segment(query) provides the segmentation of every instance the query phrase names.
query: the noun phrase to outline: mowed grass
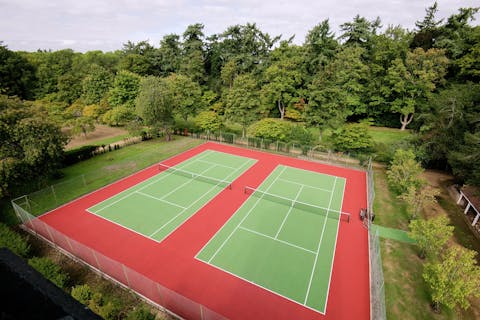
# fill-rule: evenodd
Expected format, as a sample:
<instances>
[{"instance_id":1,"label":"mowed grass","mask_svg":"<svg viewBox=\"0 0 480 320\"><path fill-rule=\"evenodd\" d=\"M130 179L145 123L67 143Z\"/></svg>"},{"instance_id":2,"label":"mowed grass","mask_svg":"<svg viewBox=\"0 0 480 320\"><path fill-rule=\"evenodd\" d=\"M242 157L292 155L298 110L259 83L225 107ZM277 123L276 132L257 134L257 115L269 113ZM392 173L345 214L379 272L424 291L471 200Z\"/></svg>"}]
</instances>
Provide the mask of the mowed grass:
<instances>
[{"instance_id":1,"label":"mowed grass","mask_svg":"<svg viewBox=\"0 0 480 320\"><path fill-rule=\"evenodd\" d=\"M418 258L416 245L380 238L385 282L385 297L388 320L421 319L478 319L478 302L472 303L472 307L465 311L459 308L453 311L443 306L440 314L433 312L430 306L430 297L428 289L422 277L424 261ZM383 226L401 229L408 231L408 217L405 206L389 189L386 179L385 169L375 169L375 196L374 209L376 213L375 223Z\"/></svg>"},{"instance_id":2,"label":"mowed grass","mask_svg":"<svg viewBox=\"0 0 480 320\"><path fill-rule=\"evenodd\" d=\"M55 195L51 192L51 188L47 188L39 192L29 195L29 199L33 200L38 206L32 206L32 214L37 215L49 210L89 192L99 189L99 188L163 160L201 144L204 141L192 139L185 137L175 137L175 140L167 142L163 139L158 139L146 141L125 147L121 149L105 153L62 169L63 178L49 181L50 185L54 185ZM3 218L5 222L12 225L18 222L12 208L8 203L3 204L5 215Z\"/></svg>"},{"instance_id":3,"label":"mowed grass","mask_svg":"<svg viewBox=\"0 0 480 320\"><path fill-rule=\"evenodd\" d=\"M399 141L408 139L412 135L410 130L402 130L394 128L381 127L377 127L371 126L369 128L369 132L373 139L375 143L383 143L387 145L394 143Z\"/></svg>"}]
</instances>

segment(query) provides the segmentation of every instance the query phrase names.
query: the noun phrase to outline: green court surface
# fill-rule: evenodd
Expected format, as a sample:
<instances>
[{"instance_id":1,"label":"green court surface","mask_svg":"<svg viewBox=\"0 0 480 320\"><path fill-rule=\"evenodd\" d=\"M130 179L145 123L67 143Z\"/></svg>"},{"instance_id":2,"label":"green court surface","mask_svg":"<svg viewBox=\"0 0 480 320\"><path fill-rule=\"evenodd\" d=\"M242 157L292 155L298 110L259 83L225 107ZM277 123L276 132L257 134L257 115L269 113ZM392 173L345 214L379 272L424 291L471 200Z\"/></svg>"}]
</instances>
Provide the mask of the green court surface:
<instances>
[{"instance_id":1,"label":"green court surface","mask_svg":"<svg viewBox=\"0 0 480 320\"><path fill-rule=\"evenodd\" d=\"M207 150L171 168L167 168L160 165L158 174L86 210L133 231L151 238L157 241L161 241L165 238L202 207L207 203L256 162L256 160L210 150Z\"/></svg>"},{"instance_id":2,"label":"green court surface","mask_svg":"<svg viewBox=\"0 0 480 320\"><path fill-rule=\"evenodd\" d=\"M195 257L199 260L321 313L325 313L335 250L337 234L340 223L348 223L349 215L341 211L346 180L342 178L285 166L278 166L256 190L245 188L251 195L247 200Z\"/></svg>"}]
</instances>

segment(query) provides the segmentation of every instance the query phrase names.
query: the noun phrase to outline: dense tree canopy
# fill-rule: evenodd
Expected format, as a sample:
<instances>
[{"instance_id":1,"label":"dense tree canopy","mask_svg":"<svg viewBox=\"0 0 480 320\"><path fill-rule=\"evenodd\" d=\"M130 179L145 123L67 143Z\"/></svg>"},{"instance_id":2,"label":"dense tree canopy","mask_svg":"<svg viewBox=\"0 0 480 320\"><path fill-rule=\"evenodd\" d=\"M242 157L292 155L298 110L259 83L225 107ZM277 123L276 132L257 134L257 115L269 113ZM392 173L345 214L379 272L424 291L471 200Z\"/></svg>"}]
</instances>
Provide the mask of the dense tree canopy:
<instances>
[{"instance_id":1,"label":"dense tree canopy","mask_svg":"<svg viewBox=\"0 0 480 320\"><path fill-rule=\"evenodd\" d=\"M245 133L248 126L263 118L283 118L287 121L294 120L306 128L313 127L319 129L322 137L325 131L338 132L346 124L365 120L376 125L399 127L417 132L416 155L425 165L450 170L464 181L480 184L478 142L480 138L479 130L480 26L472 24L479 8L460 8L458 12L442 20L437 17L438 6L435 2L417 22L414 30L407 30L399 26L382 26L380 18L370 20L359 15L341 24L339 35L334 34L328 20L321 21L308 32L302 45L293 44L293 37L288 38L263 32L255 23L233 25L218 34L206 35L203 23L190 24L182 34L166 34L157 45L148 41L127 42L115 52L94 51L81 53L68 49L55 51L15 52L0 43L0 93L30 100L47 112L50 118L63 125L75 122L80 128L93 121L102 121L111 125L125 125L132 121L143 120L143 125L150 123L138 109L139 103L147 99L139 83L148 78L151 83L161 81L162 90L168 90L169 102L163 105L165 113L185 121L204 111L216 112L216 117L209 113L206 119L230 121L240 125Z\"/></svg>"}]
</instances>

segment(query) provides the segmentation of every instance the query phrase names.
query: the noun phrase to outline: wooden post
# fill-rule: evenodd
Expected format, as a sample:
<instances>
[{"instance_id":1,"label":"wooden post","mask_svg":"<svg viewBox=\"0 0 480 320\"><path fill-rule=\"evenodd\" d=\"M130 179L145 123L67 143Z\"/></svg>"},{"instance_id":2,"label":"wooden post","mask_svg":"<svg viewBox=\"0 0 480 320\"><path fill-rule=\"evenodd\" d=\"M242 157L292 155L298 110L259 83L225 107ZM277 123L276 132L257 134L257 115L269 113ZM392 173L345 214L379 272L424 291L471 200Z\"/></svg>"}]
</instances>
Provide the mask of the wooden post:
<instances>
[{"instance_id":1,"label":"wooden post","mask_svg":"<svg viewBox=\"0 0 480 320\"><path fill-rule=\"evenodd\" d=\"M472 226L475 226L478 221L480 217L480 213L477 213L476 217L475 218L472 223Z\"/></svg>"},{"instance_id":2,"label":"wooden post","mask_svg":"<svg viewBox=\"0 0 480 320\"><path fill-rule=\"evenodd\" d=\"M468 214L467 213L470 208L471 204L469 201L464 211L464 214Z\"/></svg>"},{"instance_id":3,"label":"wooden post","mask_svg":"<svg viewBox=\"0 0 480 320\"><path fill-rule=\"evenodd\" d=\"M461 191L460 194L459 198L457 202L457 204L461 204L460 203L463 197L463 193Z\"/></svg>"}]
</instances>

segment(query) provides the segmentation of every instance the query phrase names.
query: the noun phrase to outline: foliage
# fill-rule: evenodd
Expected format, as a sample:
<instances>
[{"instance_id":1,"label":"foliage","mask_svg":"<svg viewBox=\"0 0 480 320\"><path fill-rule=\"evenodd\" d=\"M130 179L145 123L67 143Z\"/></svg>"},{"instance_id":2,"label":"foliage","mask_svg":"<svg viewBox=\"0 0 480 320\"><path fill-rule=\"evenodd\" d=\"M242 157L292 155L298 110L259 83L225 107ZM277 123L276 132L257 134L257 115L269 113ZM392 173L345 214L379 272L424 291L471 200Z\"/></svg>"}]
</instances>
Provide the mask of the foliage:
<instances>
[{"instance_id":1,"label":"foliage","mask_svg":"<svg viewBox=\"0 0 480 320\"><path fill-rule=\"evenodd\" d=\"M82 134L86 137L88 133L93 132L95 129L94 120L91 118L81 116L83 117L77 117L73 119L72 119L67 123L70 127L70 134L73 136L77 136L81 134Z\"/></svg>"},{"instance_id":2,"label":"foliage","mask_svg":"<svg viewBox=\"0 0 480 320\"><path fill-rule=\"evenodd\" d=\"M401 194L399 198L407 203L408 210L411 219L416 219L421 210L426 206L436 203L436 196L438 196L440 192L437 189L426 186L423 182L419 187L412 185L409 186L406 192Z\"/></svg>"},{"instance_id":3,"label":"foliage","mask_svg":"<svg viewBox=\"0 0 480 320\"><path fill-rule=\"evenodd\" d=\"M126 320L155 320L155 315L150 312L147 308L143 307L139 307L132 310L127 314Z\"/></svg>"},{"instance_id":4,"label":"foliage","mask_svg":"<svg viewBox=\"0 0 480 320\"><path fill-rule=\"evenodd\" d=\"M17 99L0 96L0 135L2 142L0 146L0 197L8 195L12 192L14 187L17 187L28 181L29 183L39 178L44 178L56 169L62 155L63 148L67 141L67 139L61 132L57 125L49 121L46 115L38 112L28 105L23 103Z\"/></svg>"},{"instance_id":5,"label":"foliage","mask_svg":"<svg viewBox=\"0 0 480 320\"><path fill-rule=\"evenodd\" d=\"M0 222L0 247L5 247L13 252L18 255L25 258L29 256L30 250L30 246L28 243L26 238L15 232L6 225Z\"/></svg>"},{"instance_id":6,"label":"foliage","mask_svg":"<svg viewBox=\"0 0 480 320\"><path fill-rule=\"evenodd\" d=\"M170 139L169 130L174 121L172 104L174 99L172 92L167 80L151 76L146 78L142 79L140 86L140 91L136 101L136 112L144 121L146 125L156 128L162 128L166 135L168 140Z\"/></svg>"},{"instance_id":7,"label":"foliage","mask_svg":"<svg viewBox=\"0 0 480 320\"><path fill-rule=\"evenodd\" d=\"M69 280L68 274L63 271L60 267L47 257L34 257L28 260L29 265L30 265L39 272L46 278L52 282L56 285L61 288L65 288Z\"/></svg>"},{"instance_id":8,"label":"foliage","mask_svg":"<svg viewBox=\"0 0 480 320\"><path fill-rule=\"evenodd\" d=\"M398 149L395 153L394 157L390 164L389 168L387 172L387 179L392 189L399 194L406 193L411 186L417 188L421 186L420 174L424 171L420 164L415 160L415 155L412 150L406 150Z\"/></svg>"},{"instance_id":9,"label":"foliage","mask_svg":"<svg viewBox=\"0 0 480 320\"><path fill-rule=\"evenodd\" d=\"M112 126L120 126L125 124L132 120L134 117L132 110L128 107L124 105L108 110L101 118L104 123L109 125Z\"/></svg>"},{"instance_id":10,"label":"foliage","mask_svg":"<svg viewBox=\"0 0 480 320\"><path fill-rule=\"evenodd\" d=\"M91 289L89 285L86 284L82 285L78 285L72 288L71 294L73 298L74 298L83 304L89 307L92 311L96 313L105 319L116 319L120 316L121 308L120 302L110 299L106 299L102 294Z\"/></svg>"},{"instance_id":11,"label":"foliage","mask_svg":"<svg viewBox=\"0 0 480 320\"><path fill-rule=\"evenodd\" d=\"M79 148L66 151L64 154L63 164L67 166L90 158L93 156L93 152L97 149L97 146L91 145L86 145Z\"/></svg>"},{"instance_id":12,"label":"foliage","mask_svg":"<svg viewBox=\"0 0 480 320\"><path fill-rule=\"evenodd\" d=\"M433 303L436 310L438 311L441 303L451 309L459 306L466 310L470 305L469 299L475 297L479 297L480 293L478 290L480 283L480 268L476 263L475 257L477 253L456 245L449 248L443 255L441 261L433 261L426 264L424 268L423 277L430 289Z\"/></svg>"},{"instance_id":13,"label":"foliage","mask_svg":"<svg viewBox=\"0 0 480 320\"><path fill-rule=\"evenodd\" d=\"M453 234L454 227L448 225L448 219L444 216L437 217L426 220L422 219L414 220L410 221L410 228L409 237L415 240L420 250L419 255L422 259L426 257L436 260L438 260L447 242Z\"/></svg>"},{"instance_id":14,"label":"foliage","mask_svg":"<svg viewBox=\"0 0 480 320\"><path fill-rule=\"evenodd\" d=\"M182 117L186 121L188 118L188 116L195 116L200 108L202 103L201 98L201 89L198 83L195 82L190 78L188 76L172 74L167 79L168 84L170 88L173 99L172 106L174 113Z\"/></svg>"},{"instance_id":15,"label":"foliage","mask_svg":"<svg viewBox=\"0 0 480 320\"><path fill-rule=\"evenodd\" d=\"M81 303L87 306L89 302L92 298L93 294L93 292L89 285L85 284L81 285L78 285L73 287L71 291L71 296L77 300Z\"/></svg>"},{"instance_id":16,"label":"foliage","mask_svg":"<svg viewBox=\"0 0 480 320\"><path fill-rule=\"evenodd\" d=\"M108 101L112 107L117 107L123 105L127 106L129 108L133 109L135 105L135 99L138 95L140 82L140 76L134 73L127 71L120 71L115 77L112 88L110 89Z\"/></svg>"},{"instance_id":17,"label":"foliage","mask_svg":"<svg viewBox=\"0 0 480 320\"><path fill-rule=\"evenodd\" d=\"M373 146L373 142L368 130L367 126L363 124L347 124L342 127L334 132L332 136L334 143L335 148L340 151L344 151L365 152L369 151Z\"/></svg>"},{"instance_id":18,"label":"foliage","mask_svg":"<svg viewBox=\"0 0 480 320\"><path fill-rule=\"evenodd\" d=\"M26 58L19 54L10 50L0 42L0 93L11 96L17 96L24 99L28 99L33 97L34 81L34 67Z\"/></svg>"},{"instance_id":19,"label":"foliage","mask_svg":"<svg viewBox=\"0 0 480 320\"><path fill-rule=\"evenodd\" d=\"M89 73L82 81L82 97L83 101L87 104L95 104L100 102L103 97L113 85L113 75L106 69L100 66L96 65L92 65Z\"/></svg>"},{"instance_id":20,"label":"foliage","mask_svg":"<svg viewBox=\"0 0 480 320\"><path fill-rule=\"evenodd\" d=\"M243 136L245 136L247 126L260 119L264 112L261 108L259 99L260 97L256 82L253 76L249 74L244 74L235 78L232 88L226 91L224 98L226 107L225 112L225 117L229 120L240 123L243 129Z\"/></svg>"},{"instance_id":21,"label":"foliage","mask_svg":"<svg viewBox=\"0 0 480 320\"><path fill-rule=\"evenodd\" d=\"M249 127L248 130L249 135L259 138L262 138L274 141L287 141L289 137L288 136L291 131L292 125L288 122L279 120L279 119L266 118L256 122Z\"/></svg>"},{"instance_id":22,"label":"foliage","mask_svg":"<svg viewBox=\"0 0 480 320\"><path fill-rule=\"evenodd\" d=\"M213 111L204 111L200 113L199 113L195 119L195 123L201 130L205 131L214 132L219 130L222 126L223 125L221 117L215 112Z\"/></svg>"}]
</instances>

